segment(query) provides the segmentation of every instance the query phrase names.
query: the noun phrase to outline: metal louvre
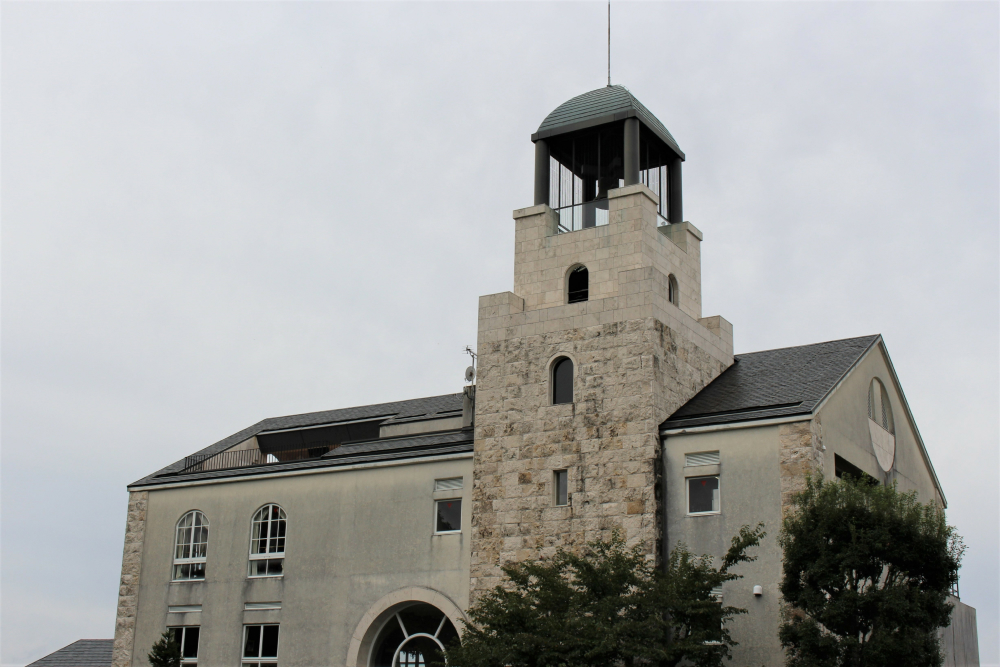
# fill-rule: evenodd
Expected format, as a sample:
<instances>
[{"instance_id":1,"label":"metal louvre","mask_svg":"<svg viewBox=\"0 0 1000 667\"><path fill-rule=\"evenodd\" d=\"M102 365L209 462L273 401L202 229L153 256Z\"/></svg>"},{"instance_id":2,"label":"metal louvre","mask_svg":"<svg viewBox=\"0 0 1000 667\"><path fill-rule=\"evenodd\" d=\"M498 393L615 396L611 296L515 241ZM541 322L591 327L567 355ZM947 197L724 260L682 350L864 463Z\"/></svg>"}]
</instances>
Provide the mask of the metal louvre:
<instances>
[{"instance_id":1,"label":"metal louvre","mask_svg":"<svg viewBox=\"0 0 1000 667\"><path fill-rule=\"evenodd\" d=\"M686 454L685 462L685 466L688 467L708 465L716 465L720 464L720 458L718 450L713 452L705 452L689 454Z\"/></svg>"},{"instance_id":2,"label":"metal louvre","mask_svg":"<svg viewBox=\"0 0 1000 667\"><path fill-rule=\"evenodd\" d=\"M435 480L434 491L458 490L463 488L463 477L455 477L453 478L439 479Z\"/></svg>"}]
</instances>

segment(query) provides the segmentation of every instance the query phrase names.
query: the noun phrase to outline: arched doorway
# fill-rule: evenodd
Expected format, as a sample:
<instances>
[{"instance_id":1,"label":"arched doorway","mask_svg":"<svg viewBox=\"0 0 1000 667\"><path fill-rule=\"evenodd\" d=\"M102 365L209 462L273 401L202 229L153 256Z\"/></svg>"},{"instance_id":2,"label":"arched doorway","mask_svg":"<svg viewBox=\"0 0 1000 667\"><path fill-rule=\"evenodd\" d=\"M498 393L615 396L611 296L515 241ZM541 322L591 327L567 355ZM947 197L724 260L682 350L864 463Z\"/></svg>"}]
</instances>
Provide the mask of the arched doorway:
<instances>
[{"instance_id":1,"label":"arched doorway","mask_svg":"<svg viewBox=\"0 0 1000 667\"><path fill-rule=\"evenodd\" d=\"M434 663L443 662L442 651L458 634L452 622L442 611L430 604L421 602L399 605L386 619L373 644L368 667L429 667Z\"/></svg>"}]
</instances>

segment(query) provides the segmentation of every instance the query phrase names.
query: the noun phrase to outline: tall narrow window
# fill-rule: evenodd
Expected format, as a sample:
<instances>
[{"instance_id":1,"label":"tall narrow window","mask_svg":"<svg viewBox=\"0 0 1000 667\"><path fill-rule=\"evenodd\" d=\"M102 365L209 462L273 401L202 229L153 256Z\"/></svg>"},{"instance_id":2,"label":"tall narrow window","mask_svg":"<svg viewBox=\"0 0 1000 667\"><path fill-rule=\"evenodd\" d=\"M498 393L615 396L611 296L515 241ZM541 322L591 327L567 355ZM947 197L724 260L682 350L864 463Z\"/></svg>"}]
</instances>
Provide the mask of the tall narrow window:
<instances>
[{"instance_id":1,"label":"tall narrow window","mask_svg":"<svg viewBox=\"0 0 1000 667\"><path fill-rule=\"evenodd\" d=\"M589 297L589 273L587 268L583 266L578 266L570 272L568 279L568 304L587 301Z\"/></svg>"},{"instance_id":2,"label":"tall narrow window","mask_svg":"<svg viewBox=\"0 0 1000 667\"><path fill-rule=\"evenodd\" d=\"M558 506L564 506L568 504L568 470L558 470L554 472L554 504Z\"/></svg>"},{"instance_id":3,"label":"tall narrow window","mask_svg":"<svg viewBox=\"0 0 1000 667\"><path fill-rule=\"evenodd\" d=\"M552 400L553 404L573 403L573 364L570 359L563 357L556 361L553 366L552 375Z\"/></svg>"},{"instance_id":4,"label":"tall narrow window","mask_svg":"<svg viewBox=\"0 0 1000 667\"><path fill-rule=\"evenodd\" d=\"M275 624L266 625L250 625L244 626L244 643L242 667L277 667L279 625Z\"/></svg>"},{"instance_id":5,"label":"tall narrow window","mask_svg":"<svg viewBox=\"0 0 1000 667\"><path fill-rule=\"evenodd\" d=\"M673 274L668 275L668 300L675 306L679 306L679 292L677 280Z\"/></svg>"},{"instance_id":6,"label":"tall narrow window","mask_svg":"<svg viewBox=\"0 0 1000 667\"><path fill-rule=\"evenodd\" d=\"M173 627L169 629L175 642L176 642L181 651L181 665L184 666L197 664L200 627L196 626L188 626L186 627Z\"/></svg>"},{"instance_id":7,"label":"tall narrow window","mask_svg":"<svg viewBox=\"0 0 1000 667\"><path fill-rule=\"evenodd\" d=\"M209 523L204 514L199 511L191 511L184 515L177 525L176 532L173 580L201 580L205 578L205 567L207 556L207 550Z\"/></svg>"},{"instance_id":8,"label":"tall narrow window","mask_svg":"<svg viewBox=\"0 0 1000 667\"><path fill-rule=\"evenodd\" d=\"M269 576L280 576L283 572L283 563L285 543L286 514L277 504L269 504L257 511L253 518L250 550L249 573L250 577Z\"/></svg>"}]
</instances>

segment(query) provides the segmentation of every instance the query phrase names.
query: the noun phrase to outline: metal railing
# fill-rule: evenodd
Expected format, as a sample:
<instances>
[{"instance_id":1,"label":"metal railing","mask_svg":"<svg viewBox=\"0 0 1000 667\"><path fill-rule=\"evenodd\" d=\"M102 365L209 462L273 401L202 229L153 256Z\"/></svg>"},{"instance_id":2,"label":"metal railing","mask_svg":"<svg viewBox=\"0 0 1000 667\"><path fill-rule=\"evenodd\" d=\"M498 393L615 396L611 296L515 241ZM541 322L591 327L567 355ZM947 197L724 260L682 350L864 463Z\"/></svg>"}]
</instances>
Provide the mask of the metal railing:
<instances>
[{"instance_id":1,"label":"metal railing","mask_svg":"<svg viewBox=\"0 0 1000 667\"><path fill-rule=\"evenodd\" d=\"M562 207L555 210L559 217L557 233L565 233L598 226L607 225L609 221L609 199L601 199L585 203Z\"/></svg>"},{"instance_id":2,"label":"metal railing","mask_svg":"<svg viewBox=\"0 0 1000 667\"><path fill-rule=\"evenodd\" d=\"M184 466L177 474L265 465L320 458L336 446L318 445L314 447L277 451L269 453L262 452L258 449L230 450L212 454L205 454L189 456L184 459Z\"/></svg>"},{"instance_id":3,"label":"metal railing","mask_svg":"<svg viewBox=\"0 0 1000 667\"><path fill-rule=\"evenodd\" d=\"M561 207L554 209L559 217L558 222L557 233L566 233L609 224L609 199L600 199L589 202ZM670 224L666 217L657 211L657 228Z\"/></svg>"}]
</instances>

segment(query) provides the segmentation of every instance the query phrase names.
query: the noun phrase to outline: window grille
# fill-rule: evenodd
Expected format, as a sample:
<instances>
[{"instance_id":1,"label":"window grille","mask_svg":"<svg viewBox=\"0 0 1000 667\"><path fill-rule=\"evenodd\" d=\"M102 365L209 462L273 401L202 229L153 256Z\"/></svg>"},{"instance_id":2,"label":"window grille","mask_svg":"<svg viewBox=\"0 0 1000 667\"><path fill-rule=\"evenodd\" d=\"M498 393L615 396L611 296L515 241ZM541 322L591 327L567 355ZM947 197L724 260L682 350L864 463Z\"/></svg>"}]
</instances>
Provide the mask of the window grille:
<instances>
[{"instance_id":1,"label":"window grille","mask_svg":"<svg viewBox=\"0 0 1000 667\"><path fill-rule=\"evenodd\" d=\"M720 458L718 450L713 452L705 452L689 454L686 454L686 459L685 466L687 467L707 465L716 465L720 464Z\"/></svg>"},{"instance_id":2,"label":"window grille","mask_svg":"<svg viewBox=\"0 0 1000 667\"><path fill-rule=\"evenodd\" d=\"M266 625L250 625L244 626L244 645L242 667L277 667L279 625L275 624Z\"/></svg>"},{"instance_id":3,"label":"window grille","mask_svg":"<svg viewBox=\"0 0 1000 667\"><path fill-rule=\"evenodd\" d=\"M184 515L177 525L175 545L173 580L203 580L205 576L209 523L204 514L199 511L191 511Z\"/></svg>"},{"instance_id":4,"label":"window grille","mask_svg":"<svg viewBox=\"0 0 1000 667\"><path fill-rule=\"evenodd\" d=\"M283 563L285 547L285 538L287 518L285 513L277 504L269 504L259 509L253 518L249 562L249 576L253 577L266 576L279 576L283 574Z\"/></svg>"}]
</instances>

